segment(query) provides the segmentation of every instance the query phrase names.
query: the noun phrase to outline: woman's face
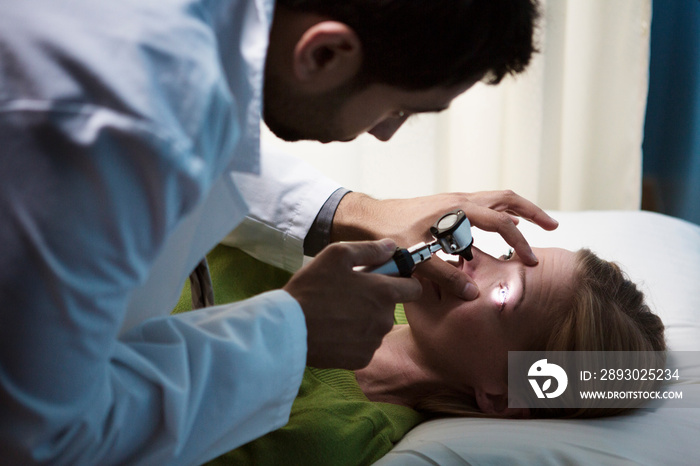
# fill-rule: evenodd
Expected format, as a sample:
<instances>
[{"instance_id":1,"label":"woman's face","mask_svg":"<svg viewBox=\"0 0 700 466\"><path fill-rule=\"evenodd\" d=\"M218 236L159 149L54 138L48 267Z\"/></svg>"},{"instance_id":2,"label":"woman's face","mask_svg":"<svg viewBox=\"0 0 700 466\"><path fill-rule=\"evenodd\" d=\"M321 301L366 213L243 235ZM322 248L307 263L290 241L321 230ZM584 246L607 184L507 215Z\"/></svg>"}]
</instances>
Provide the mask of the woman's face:
<instances>
[{"instance_id":1,"label":"woman's face","mask_svg":"<svg viewBox=\"0 0 700 466\"><path fill-rule=\"evenodd\" d=\"M476 301L465 301L446 292L433 282L419 277L423 286L423 294L418 301L405 304L405 311L415 343L426 363L448 380L459 381L472 387L479 384L502 385L507 374L507 351L541 351L551 326L550 316L561 310L571 301L575 263L574 252L558 248L534 249L539 262L536 266L525 266L518 256L495 258L473 247L474 257L472 261L459 260L455 265L471 276L481 291Z\"/></svg>"}]
</instances>

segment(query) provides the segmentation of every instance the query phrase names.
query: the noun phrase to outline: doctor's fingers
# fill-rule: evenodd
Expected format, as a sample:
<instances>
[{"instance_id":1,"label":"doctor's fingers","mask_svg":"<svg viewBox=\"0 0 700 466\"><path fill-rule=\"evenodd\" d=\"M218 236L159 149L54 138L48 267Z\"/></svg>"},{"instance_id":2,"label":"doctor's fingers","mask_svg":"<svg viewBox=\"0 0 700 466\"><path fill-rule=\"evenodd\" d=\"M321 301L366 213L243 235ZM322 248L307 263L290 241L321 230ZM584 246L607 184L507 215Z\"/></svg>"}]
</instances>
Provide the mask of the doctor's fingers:
<instances>
[{"instance_id":1,"label":"doctor's fingers","mask_svg":"<svg viewBox=\"0 0 700 466\"><path fill-rule=\"evenodd\" d=\"M476 206L472 206L469 212L465 212L472 225L484 230L498 233L515 250L526 265L536 265L538 261L529 244L514 222L512 216L508 213L496 211L486 207Z\"/></svg>"},{"instance_id":2,"label":"doctor's fingers","mask_svg":"<svg viewBox=\"0 0 700 466\"><path fill-rule=\"evenodd\" d=\"M505 212L511 215L521 217L531 222L536 224L546 230L555 230L558 226L558 222L535 204L510 190L504 190L500 191L487 191L468 194L469 201L483 207L487 207L498 212Z\"/></svg>"},{"instance_id":3,"label":"doctor's fingers","mask_svg":"<svg viewBox=\"0 0 700 466\"><path fill-rule=\"evenodd\" d=\"M462 299L469 301L476 299L479 294L479 289L475 282L465 273L460 269L442 260L437 256L433 256L431 260L423 263L418 266L416 273L421 276L436 283L442 288Z\"/></svg>"},{"instance_id":4,"label":"doctor's fingers","mask_svg":"<svg viewBox=\"0 0 700 466\"><path fill-rule=\"evenodd\" d=\"M389 300L395 304L409 302L419 299L422 293L422 287L419 281L415 278L395 277L385 276L377 274L368 273L374 281L376 281L377 290L381 290L382 294L386 294Z\"/></svg>"},{"instance_id":5,"label":"doctor's fingers","mask_svg":"<svg viewBox=\"0 0 700 466\"><path fill-rule=\"evenodd\" d=\"M341 269L348 270L358 266L375 266L383 264L390 259L396 250L396 243L390 239L383 239L376 241L358 241L334 243L330 244L319 253L314 260L314 262L325 262Z\"/></svg>"},{"instance_id":6,"label":"doctor's fingers","mask_svg":"<svg viewBox=\"0 0 700 466\"><path fill-rule=\"evenodd\" d=\"M355 271L352 277L348 277L342 285L343 289L337 291L349 300L353 300L363 303L363 307L367 309L384 306L388 304L394 305L398 303L410 302L419 299L422 293L422 287L419 281L412 277L408 278L383 275L382 274L362 271Z\"/></svg>"},{"instance_id":7,"label":"doctor's fingers","mask_svg":"<svg viewBox=\"0 0 700 466\"><path fill-rule=\"evenodd\" d=\"M345 288L344 293L357 293L384 303L391 300L392 304L417 300L422 292L421 285L417 280L397 277L393 277L367 272L356 271L355 267L369 267L370 269L390 261L396 249L396 243L389 238L377 241L369 241L338 243L331 244L319 254L316 261L322 260L338 266L340 274L348 271L352 272L353 276L344 278L342 284Z\"/></svg>"}]
</instances>

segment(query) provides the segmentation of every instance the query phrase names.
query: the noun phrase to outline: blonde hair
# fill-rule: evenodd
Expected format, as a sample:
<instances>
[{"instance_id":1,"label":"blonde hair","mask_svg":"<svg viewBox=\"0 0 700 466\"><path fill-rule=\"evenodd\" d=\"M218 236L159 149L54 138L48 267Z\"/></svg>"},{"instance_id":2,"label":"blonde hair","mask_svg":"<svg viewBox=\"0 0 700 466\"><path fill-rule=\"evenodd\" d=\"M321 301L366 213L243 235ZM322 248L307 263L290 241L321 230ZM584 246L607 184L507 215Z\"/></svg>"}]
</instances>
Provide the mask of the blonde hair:
<instances>
[{"instance_id":1,"label":"blonde hair","mask_svg":"<svg viewBox=\"0 0 700 466\"><path fill-rule=\"evenodd\" d=\"M586 248L576 252L576 264L574 298L569 311L558 314L545 350L558 351L665 351L664 327L660 318L652 312L645 302L643 293L627 277L617 264L603 260Z\"/></svg>"},{"instance_id":2,"label":"blonde hair","mask_svg":"<svg viewBox=\"0 0 700 466\"><path fill-rule=\"evenodd\" d=\"M551 351L620 352L634 352L636 361L625 361L636 366L651 367L663 367L666 348L663 323L645 302L644 295L616 263L603 260L586 248L576 252L576 264L574 297L569 309L556 315L545 350ZM619 403L616 408L596 408L592 402L590 407L559 409L535 409L530 413L535 417L586 418L616 415L638 406L639 402ZM650 390L658 385L657 381L640 382L638 389Z\"/></svg>"},{"instance_id":3,"label":"blonde hair","mask_svg":"<svg viewBox=\"0 0 700 466\"><path fill-rule=\"evenodd\" d=\"M664 326L660 318L652 312L645 302L643 294L616 263L605 261L587 249L580 249L575 255L574 289L571 304L559 312L552 313L553 324L544 348L538 348L545 351L634 352L643 355L653 352L666 352ZM428 416L449 416L494 417L481 412L472 397L453 393L436 393L414 407ZM604 409L592 407L559 409L539 408L530 410L531 417L584 418L615 415L628 410L635 406Z\"/></svg>"}]
</instances>

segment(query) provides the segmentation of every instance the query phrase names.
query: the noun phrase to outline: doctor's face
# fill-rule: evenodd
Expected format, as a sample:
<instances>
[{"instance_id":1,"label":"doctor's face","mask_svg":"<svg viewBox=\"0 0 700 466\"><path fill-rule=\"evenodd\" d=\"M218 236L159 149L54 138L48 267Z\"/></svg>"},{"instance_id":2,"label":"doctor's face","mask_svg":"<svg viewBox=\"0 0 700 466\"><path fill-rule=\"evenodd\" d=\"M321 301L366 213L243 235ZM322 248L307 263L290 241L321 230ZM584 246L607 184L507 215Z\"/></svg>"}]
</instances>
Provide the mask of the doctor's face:
<instances>
[{"instance_id":1,"label":"doctor's face","mask_svg":"<svg viewBox=\"0 0 700 466\"><path fill-rule=\"evenodd\" d=\"M474 384L479 381L500 381L507 372L507 351L534 351L543 349L551 327L551 316L569 306L573 296L575 265L575 253L560 248L535 249L539 262L536 266L525 266L518 256L495 258L473 247L474 257L472 261L460 260L454 264L473 278L480 290L480 296L474 301L464 301L443 290L435 283L419 277L423 286L423 294L418 301L405 304L405 311L415 343L429 364L448 378Z\"/></svg>"},{"instance_id":2,"label":"doctor's face","mask_svg":"<svg viewBox=\"0 0 700 466\"><path fill-rule=\"evenodd\" d=\"M286 141L315 140L324 143L335 141L349 141L364 133L368 133L381 141L388 141L410 116L417 113L439 112L448 108L453 99L470 88L474 82L447 88L441 87L418 91L408 91L381 84L373 84L359 88L351 84L344 85L324 94L303 94L296 91L283 81L272 75L266 77L264 111L264 121L276 136Z\"/></svg>"}]
</instances>

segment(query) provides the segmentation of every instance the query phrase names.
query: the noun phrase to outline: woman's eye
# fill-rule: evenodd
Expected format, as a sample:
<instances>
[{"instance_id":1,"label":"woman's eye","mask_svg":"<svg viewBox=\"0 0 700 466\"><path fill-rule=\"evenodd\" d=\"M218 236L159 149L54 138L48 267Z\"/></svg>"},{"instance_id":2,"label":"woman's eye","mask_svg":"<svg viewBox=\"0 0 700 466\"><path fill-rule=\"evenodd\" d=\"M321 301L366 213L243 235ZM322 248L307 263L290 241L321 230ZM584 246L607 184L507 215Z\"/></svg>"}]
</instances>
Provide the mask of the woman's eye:
<instances>
[{"instance_id":1,"label":"woman's eye","mask_svg":"<svg viewBox=\"0 0 700 466\"><path fill-rule=\"evenodd\" d=\"M512 258L514 254L514 249L512 248L510 248L507 253L501 256L500 259L502 260L506 260L506 261Z\"/></svg>"},{"instance_id":2,"label":"woman's eye","mask_svg":"<svg viewBox=\"0 0 700 466\"><path fill-rule=\"evenodd\" d=\"M499 302L500 306L500 310L503 311L506 305L507 299L510 293L508 287L506 286L501 285L500 289L497 292L497 301Z\"/></svg>"}]
</instances>

